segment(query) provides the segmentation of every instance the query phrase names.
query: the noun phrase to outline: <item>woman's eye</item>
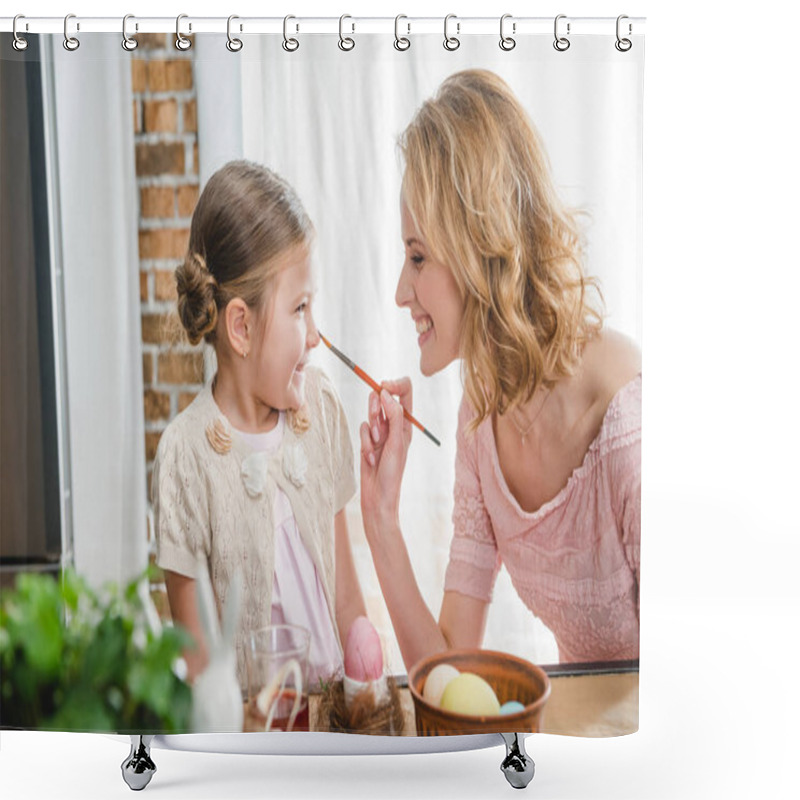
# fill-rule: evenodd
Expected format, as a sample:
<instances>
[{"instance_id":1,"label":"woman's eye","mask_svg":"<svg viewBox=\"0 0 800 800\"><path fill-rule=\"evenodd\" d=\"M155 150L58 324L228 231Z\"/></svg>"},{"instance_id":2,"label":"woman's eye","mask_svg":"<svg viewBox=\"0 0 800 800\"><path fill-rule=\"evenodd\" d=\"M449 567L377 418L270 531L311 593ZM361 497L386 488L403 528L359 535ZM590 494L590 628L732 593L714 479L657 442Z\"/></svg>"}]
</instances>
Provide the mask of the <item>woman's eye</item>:
<instances>
[{"instance_id":1,"label":"woman's eye","mask_svg":"<svg viewBox=\"0 0 800 800\"><path fill-rule=\"evenodd\" d=\"M308 305L308 303L304 301L303 303L302 303L295 309L296 313L300 313L304 312Z\"/></svg>"},{"instance_id":2,"label":"woman's eye","mask_svg":"<svg viewBox=\"0 0 800 800\"><path fill-rule=\"evenodd\" d=\"M424 261L423 256L416 254L411 256L411 260L417 268L421 267Z\"/></svg>"}]
</instances>

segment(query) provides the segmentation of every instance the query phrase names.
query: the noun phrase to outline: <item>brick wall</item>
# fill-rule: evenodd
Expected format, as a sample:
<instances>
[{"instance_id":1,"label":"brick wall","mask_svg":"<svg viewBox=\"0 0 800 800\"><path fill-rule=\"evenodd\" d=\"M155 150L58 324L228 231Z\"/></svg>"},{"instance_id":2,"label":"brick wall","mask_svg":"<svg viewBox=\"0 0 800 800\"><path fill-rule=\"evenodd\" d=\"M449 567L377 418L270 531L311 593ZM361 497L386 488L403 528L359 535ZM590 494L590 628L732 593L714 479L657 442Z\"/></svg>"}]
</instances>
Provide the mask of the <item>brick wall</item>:
<instances>
[{"instance_id":1,"label":"brick wall","mask_svg":"<svg viewBox=\"0 0 800 800\"><path fill-rule=\"evenodd\" d=\"M191 55L175 50L168 34L140 35L140 45L132 58L133 116L137 181L140 203L139 236L141 320L148 480L160 435L168 422L191 401L202 383L203 358L199 347L192 347L180 336L174 319L175 291L174 270L186 251L191 216L198 197L197 101L194 85Z\"/></svg>"},{"instance_id":2,"label":"brick wall","mask_svg":"<svg viewBox=\"0 0 800 800\"><path fill-rule=\"evenodd\" d=\"M194 85L192 51L181 52L174 48L171 34L137 34L139 45L132 58L133 118L137 182L140 204L139 235L140 285L146 458L149 497L152 464L161 434L170 420L189 404L201 387L203 378L203 357L200 347L193 347L180 335L174 311L176 298L174 270L186 251L191 216L198 198L197 98ZM165 598L159 587L154 587L157 604L163 611Z\"/></svg>"}]
</instances>

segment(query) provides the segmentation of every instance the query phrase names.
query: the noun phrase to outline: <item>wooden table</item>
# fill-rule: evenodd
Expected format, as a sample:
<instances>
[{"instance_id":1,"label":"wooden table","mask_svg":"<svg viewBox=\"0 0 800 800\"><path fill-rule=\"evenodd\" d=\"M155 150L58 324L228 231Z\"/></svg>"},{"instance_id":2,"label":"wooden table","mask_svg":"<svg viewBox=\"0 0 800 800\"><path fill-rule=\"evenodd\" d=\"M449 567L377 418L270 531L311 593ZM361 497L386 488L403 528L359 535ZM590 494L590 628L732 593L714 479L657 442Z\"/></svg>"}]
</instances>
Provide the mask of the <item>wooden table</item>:
<instances>
[{"instance_id":1,"label":"wooden table","mask_svg":"<svg viewBox=\"0 0 800 800\"><path fill-rule=\"evenodd\" d=\"M541 732L591 737L602 737L632 733L638 730L638 671L611 672L584 670L572 672L559 669L551 678L551 694L543 713ZM408 688L401 688L401 700L405 721L403 735L416 735L413 701ZM310 726L312 731L327 730L326 721L319 718L319 695L311 695L310 700ZM397 679L402 683L405 675Z\"/></svg>"},{"instance_id":2,"label":"wooden table","mask_svg":"<svg viewBox=\"0 0 800 800\"><path fill-rule=\"evenodd\" d=\"M551 695L544 709L541 732L592 737L602 737L632 733L638 730L638 697L639 677L638 672L622 672L622 673L563 675L551 677Z\"/></svg>"}]
</instances>

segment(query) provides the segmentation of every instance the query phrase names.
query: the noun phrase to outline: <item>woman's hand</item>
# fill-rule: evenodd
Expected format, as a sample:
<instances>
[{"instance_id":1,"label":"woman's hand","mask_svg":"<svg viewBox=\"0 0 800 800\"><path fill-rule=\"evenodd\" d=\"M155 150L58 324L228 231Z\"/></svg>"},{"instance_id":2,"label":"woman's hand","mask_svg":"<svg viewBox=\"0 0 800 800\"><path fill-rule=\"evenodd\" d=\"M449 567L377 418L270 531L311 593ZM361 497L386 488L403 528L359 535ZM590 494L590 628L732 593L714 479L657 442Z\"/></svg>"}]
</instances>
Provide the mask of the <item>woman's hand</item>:
<instances>
[{"instance_id":1,"label":"woman's hand","mask_svg":"<svg viewBox=\"0 0 800 800\"><path fill-rule=\"evenodd\" d=\"M404 416L404 409L412 413L412 387L410 379L406 377L393 381L383 381L380 398L374 391L369 396L368 421L360 426L361 452L361 504L367 535L371 534L374 527L383 528L388 523L399 524L399 507L401 483L412 433L412 425ZM397 395L399 402L391 395Z\"/></svg>"}]
</instances>

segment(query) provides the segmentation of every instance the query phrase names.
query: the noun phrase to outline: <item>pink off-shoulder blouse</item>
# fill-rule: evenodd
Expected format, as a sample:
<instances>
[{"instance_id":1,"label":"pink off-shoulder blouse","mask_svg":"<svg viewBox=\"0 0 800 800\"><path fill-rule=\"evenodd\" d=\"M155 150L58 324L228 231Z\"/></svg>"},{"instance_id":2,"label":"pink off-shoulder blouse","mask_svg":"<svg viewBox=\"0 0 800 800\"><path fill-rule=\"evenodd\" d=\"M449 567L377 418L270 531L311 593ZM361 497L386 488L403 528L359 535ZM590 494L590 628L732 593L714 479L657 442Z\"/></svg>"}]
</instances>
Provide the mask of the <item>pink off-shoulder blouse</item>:
<instances>
[{"instance_id":1,"label":"pink off-shoulder blouse","mask_svg":"<svg viewBox=\"0 0 800 800\"><path fill-rule=\"evenodd\" d=\"M444 588L489 602L500 565L505 564L515 589L526 606L554 632L562 663L637 659L639 654L639 603L641 460L641 374L620 389L610 403L601 426L584 459L557 495L533 513L524 512L509 490L499 464L491 418L487 418L471 436L464 429L474 413L465 397L462 401L458 426L454 510L454 533Z\"/></svg>"}]
</instances>

